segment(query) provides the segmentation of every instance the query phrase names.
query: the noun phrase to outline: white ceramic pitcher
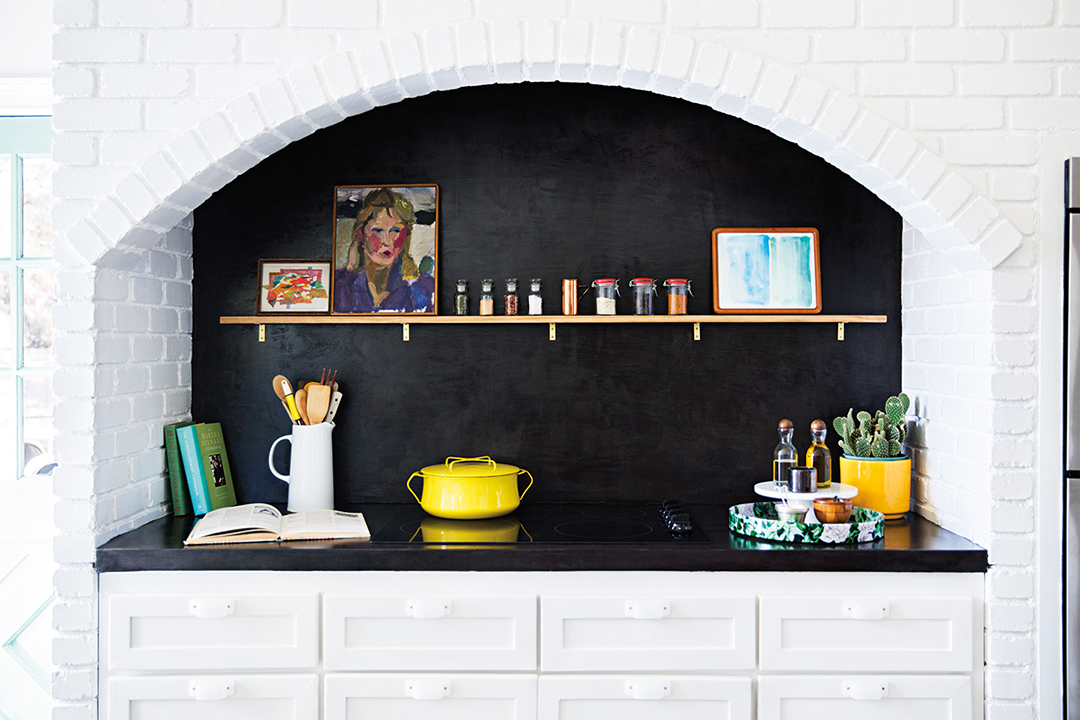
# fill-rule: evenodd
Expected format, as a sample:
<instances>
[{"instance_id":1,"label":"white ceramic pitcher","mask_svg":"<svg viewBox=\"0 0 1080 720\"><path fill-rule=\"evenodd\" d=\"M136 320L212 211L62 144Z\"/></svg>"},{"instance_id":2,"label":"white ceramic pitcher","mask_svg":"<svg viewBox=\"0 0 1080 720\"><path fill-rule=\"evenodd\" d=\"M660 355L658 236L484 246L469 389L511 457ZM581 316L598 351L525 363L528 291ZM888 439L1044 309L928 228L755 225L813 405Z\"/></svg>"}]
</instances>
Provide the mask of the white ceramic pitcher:
<instances>
[{"instance_id":1,"label":"white ceramic pitcher","mask_svg":"<svg viewBox=\"0 0 1080 720\"><path fill-rule=\"evenodd\" d=\"M271 446L268 459L269 470L278 478L289 484L287 509L290 513L322 509L333 509L334 500L333 481L333 461L331 437L334 423L324 422L313 425L293 425L292 434L279 437ZM291 442L290 472L286 475L280 474L274 465L274 450L283 439Z\"/></svg>"}]
</instances>

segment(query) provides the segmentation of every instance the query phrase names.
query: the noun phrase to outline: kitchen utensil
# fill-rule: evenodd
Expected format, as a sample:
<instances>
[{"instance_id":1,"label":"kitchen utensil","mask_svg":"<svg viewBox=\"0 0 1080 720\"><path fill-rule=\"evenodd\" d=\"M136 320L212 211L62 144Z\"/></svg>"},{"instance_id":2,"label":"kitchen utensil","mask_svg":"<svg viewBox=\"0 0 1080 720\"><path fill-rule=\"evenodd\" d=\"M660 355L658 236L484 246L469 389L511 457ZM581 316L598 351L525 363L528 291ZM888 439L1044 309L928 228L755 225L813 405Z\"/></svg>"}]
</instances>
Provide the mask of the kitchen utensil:
<instances>
[{"instance_id":1,"label":"kitchen utensil","mask_svg":"<svg viewBox=\"0 0 1080 720\"><path fill-rule=\"evenodd\" d=\"M788 523L803 522L808 509L798 507L784 503L775 503L775 507L778 518L782 521Z\"/></svg>"},{"instance_id":2,"label":"kitchen utensil","mask_svg":"<svg viewBox=\"0 0 1080 720\"><path fill-rule=\"evenodd\" d=\"M323 422L328 412L332 391L330 385L318 384L311 387L307 394L307 408L310 424L314 425Z\"/></svg>"},{"instance_id":3,"label":"kitchen utensil","mask_svg":"<svg viewBox=\"0 0 1080 720\"><path fill-rule=\"evenodd\" d=\"M512 465L494 462L489 456L473 458L449 457L442 465L432 465L412 474L407 481L409 491L425 511L434 516L455 519L481 519L503 516L515 510L533 482L531 474ZM411 480L418 475L423 479L422 499L411 487ZM530 483L519 495L517 479L520 474L529 475Z\"/></svg>"},{"instance_id":4,"label":"kitchen utensil","mask_svg":"<svg viewBox=\"0 0 1080 720\"><path fill-rule=\"evenodd\" d=\"M290 417L295 424L299 424L302 420L296 407L291 386L287 378L282 375L276 375L273 380L273 388L275 392L285 405Z\"/></svg>"},{"instance_id":5,"label":"kitchen utensil","mask_svg":"<svg viewBox=\"0 0 1080 720\"><path fill-rule=\"evenodd\" d=\"M336 414L341 401L343 398L343 394L335 389L331 396L330 404L324 422L332 422ZM336 386L336 383L330 387Z\"/></svg>"},{"instance_id":6,"label":"kitchen utensil","mask_svg":"<svg viewBox=\"0 0 1080 720\"><path fill-rule=\"evenodd\" d=\"M287 510L291 512L324 509L333 509L333 461L331 437L334 423L323 423L293 426L291 435L280 436L271 446L268 458L269 468L273 475L289 484ZM290 470L288 475L280 474L274 464L274 450L282 440L288 440L291 445Z\"/></svg>"},{"instance_id":7,"label":"kitchen utensil","mask_svg":"<svg viewBox=\"0 0 1080 720\"><path fill-rule=\"evenodd\" d=\"M307 407L308 394L305 388L300 388L294 392L294 397L299 414L304 425L310 425Z\"/></svg>"},{"instance_id":8,"label":"kitchen utensil","mask_svg":"<svg viewBox=\"0 0 1080 720\"><path fill-rule=\"evenodd\" d=\"M841 499L837 497L831 498L819 498L814 500L813 505L814 512L818 519L822 523L847 523L852 513L852 501L849 499Z\"/></svg>"}]
</instances>

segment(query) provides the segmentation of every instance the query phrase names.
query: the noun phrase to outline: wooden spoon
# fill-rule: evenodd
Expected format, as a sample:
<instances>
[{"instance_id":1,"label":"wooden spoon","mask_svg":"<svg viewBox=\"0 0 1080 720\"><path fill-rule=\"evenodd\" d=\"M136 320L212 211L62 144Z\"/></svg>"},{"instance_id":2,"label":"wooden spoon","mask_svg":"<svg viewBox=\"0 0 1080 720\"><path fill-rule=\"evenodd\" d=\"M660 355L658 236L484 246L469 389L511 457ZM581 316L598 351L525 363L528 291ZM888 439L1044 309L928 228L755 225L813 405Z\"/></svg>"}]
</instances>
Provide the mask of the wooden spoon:
<instances>
[{"instance_id":1,"label":"wooden spoon","mask_svg":"<svg viewBox=\"0 0 1080 720\"><path fill-rule=\"evenodd\" d=\"M290 384L286 377L282 375L276 375L273 381L274 390L277 395L285 405L293 422L297 424L300 420L300 416L295 407L295 402Z\"/></svg>"},{"instance_id":2,"label":"wooden spoon","mask_svg":"<svg viewBox=\"0 0 1080 720\"><path fill-rule=\"evenodd\" d=\"M309 421L309 417L307 409L307 399L308 393L305 388L299 388L294 394L295 402L303 424L307 425L311 424Z\"/></svg>"},{"instance_id":3,"label":"wooden spoon","mask_svg":"<svg viewBox=\"0 0 1080 720\"><path fill-rule=\"evenodd\" d=\"M307 393L307 410L310 424L322 423L328 411L331 397L331 389L329 385L315 385L310 387Z\"/></svg>"}]
</instances>

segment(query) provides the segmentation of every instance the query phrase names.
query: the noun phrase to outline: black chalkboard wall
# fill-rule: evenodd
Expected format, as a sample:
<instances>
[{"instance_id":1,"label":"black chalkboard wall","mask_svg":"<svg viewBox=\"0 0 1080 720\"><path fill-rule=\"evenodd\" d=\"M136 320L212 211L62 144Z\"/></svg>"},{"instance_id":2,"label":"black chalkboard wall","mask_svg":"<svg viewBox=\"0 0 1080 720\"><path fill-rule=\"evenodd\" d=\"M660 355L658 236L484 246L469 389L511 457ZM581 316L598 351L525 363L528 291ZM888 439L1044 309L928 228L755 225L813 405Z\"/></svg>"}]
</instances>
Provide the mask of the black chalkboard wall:
<instances>
[{"instance_id":1,"label":"black chalkboard wall","mask_svg":"<svg viewBox=\"0 0 1080 720\"><path fill-rule=\"evenodd\" d=\"M778 420L788 416L796 425L796 445L805 453L811 420L878 406L901 388L900 292L901 218L846 174L764 129L686 101L621 88L554 83L487 86L435 93L367 112L292 144L214 194L194 214L192 413L197 421L222 421L240 501L285 501L288 487L267 471L267 448L291 427L270 383L278 372L296 382L318 379L322 368L335 368L345 397L334 434L337 505L412 501L404 485L411 472L450 456L487 456L531 470L537 480L528 497L537 502L656 500L673 496L692 502L732 503L753 500L753 483L769 478ZM820 230L823 313L888 314L888 324L849 326L841 343L834 324L705 324L696 343L689 324L561 325L552 343L545 325L412 326L408 343L397 325L269 325L263 344L254 325L221 326L219 316L255 314L258 259L330 257L334 185L437 184L440 188L439 309L449 315L456 278L469 278L474 309L481 278L543 278L545 314L559 314L560 279L617 276L623 289L632 276L692 278L689 313L711 313L711 230L716 227L816 227ZM623 293L618 313L630 313L629 293ZM592 314L591 294L580 305Z\"/></svg>"}]
</instances>

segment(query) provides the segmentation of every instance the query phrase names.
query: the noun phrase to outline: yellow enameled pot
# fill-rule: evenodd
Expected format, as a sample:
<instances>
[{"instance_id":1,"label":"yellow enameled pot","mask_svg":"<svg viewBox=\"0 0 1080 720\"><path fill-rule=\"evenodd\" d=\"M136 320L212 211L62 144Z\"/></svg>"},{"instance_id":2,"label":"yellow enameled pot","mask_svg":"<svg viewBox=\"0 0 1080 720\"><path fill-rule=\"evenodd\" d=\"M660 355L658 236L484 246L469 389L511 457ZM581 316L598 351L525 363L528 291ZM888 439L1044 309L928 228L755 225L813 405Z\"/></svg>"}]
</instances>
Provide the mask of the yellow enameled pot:
<instances>
[{"instance_id":1,"label":"yellow enameled pot","mask_svg":"<svg viewBox=\"0 0 1080 720\"><path fill-rule=\"evenodd\" d=\"M515 510L533 482L531 474L512 465L496 462L487 456L472 458L449 457L443 464L428 466L410 476L406 486L425 511L434 516L453 519L482 519L503 516ZM422 495L418 497L410 484L415 476L423 477ZM522 474L529 475L529 485L519 494L517 477Z\"/></svg>"},{"instance_id":2,"label":"yellow enameled pot","mask_svg":"<svg viewBox=\"0 0 1080 720\"><path fill-rule=\"evenodd\" d=\"M902 518L910 510L911 459L906 457L888 458L864 458L842 455L840 459L840 479L842 484L855 486L858 490L857 502L858 506L881 512L887 520Z\"/></svg>"}]
</instances>

